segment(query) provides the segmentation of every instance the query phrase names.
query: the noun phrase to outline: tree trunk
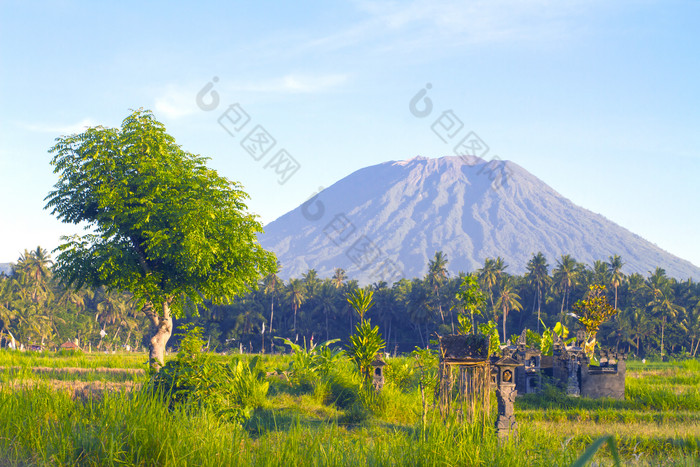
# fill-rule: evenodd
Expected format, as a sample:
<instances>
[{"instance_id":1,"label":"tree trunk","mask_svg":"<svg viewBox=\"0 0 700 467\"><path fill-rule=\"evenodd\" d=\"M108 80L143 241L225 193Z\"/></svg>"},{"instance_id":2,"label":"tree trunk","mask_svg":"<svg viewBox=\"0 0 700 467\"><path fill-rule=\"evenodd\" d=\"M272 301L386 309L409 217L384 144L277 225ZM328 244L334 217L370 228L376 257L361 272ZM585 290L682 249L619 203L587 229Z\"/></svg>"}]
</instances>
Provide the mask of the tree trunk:
<instances>
[{"instance_id":1,"label":"tree trunk","mask_svg":"<svg viewBox=\"0 0 700 467\"><path fill-rule=\"evenodd\" d=\"M271 301L271 306L270 321L269 326L270 324L270 334L272 337L273 329L273 325L274 305L274 294Z\"/></svg>"},{"instance_id":2,"label":"tree trunk","mask_svg":"<svg viewBox=\"0 0 700 467\"><path fill-rule=\"evenodd\" d=\"M538 318L537 323L537 329L538 335L540 331L541 313L541 293L539 288L538 286L538 290L537 305L538 305L537 314Z\"/></svg>"},{"instance_id":3,"label":"tree trunk","mask_svg":"<svg viewBox=\"0 0 700 467\"><path fill-rule=\"evenodd\" d=\"M566 295L566 287L565 289L562 296L562 301L560 314L561 316L560 321L563 325L564 319L564 306Z\"/></svg>"},{"instance_id":4,"label":"tree trunk","mask_svg":"<svg viewBox=\"0 0 700 467\"><path fill-rule=\"evenodd\" d=\"M662 330L661 339L661 353L660 351L661 356L661 360L663 363L664 355L664 340L665 320L665 315L662 320L662 327L661 332Z\"/></svg>"},{"instance_id":5,"label":"tree trunk","mask_svg":"<svg viewBox=\"0 0 700 467\"><path fill-rule=\"evenodd\" d=\"M145 306L143 311L151 321L153 333L150 340L149 351L149 363L152 369L158 371L164 364L164 357L166 344L171 336L173 327L173 322L169 306L172 299L168 299L162 303L162 314L154 312L153 307L150 303Z\"/></svg>"},{"instance_id":6,"label":"tree trunk","mask_svg":"<svg viewBox=\"0 0 700 467\"><path fill-rule=\"evenodd\" d=\"M294 306L293 327L293 331L296 331L296 324L297 308L298 307Z\"/></svg>"}]
</instances>

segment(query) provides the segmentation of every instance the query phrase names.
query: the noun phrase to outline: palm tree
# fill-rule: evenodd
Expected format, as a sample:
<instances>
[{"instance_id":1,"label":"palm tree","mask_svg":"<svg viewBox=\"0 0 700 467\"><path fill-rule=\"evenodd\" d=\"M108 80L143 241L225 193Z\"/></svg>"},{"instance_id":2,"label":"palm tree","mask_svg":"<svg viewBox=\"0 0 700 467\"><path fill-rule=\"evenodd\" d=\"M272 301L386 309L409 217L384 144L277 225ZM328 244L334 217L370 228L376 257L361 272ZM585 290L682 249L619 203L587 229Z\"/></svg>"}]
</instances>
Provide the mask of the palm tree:
<instances>
[{"instance_id":1,"label":"palm tree","mask_svg":"<svg viewBox=\"0 0 700 467\"><path fill-rule=\"evenodd\" d=\"M618 255L614 255L609 257L609 262L607 263L609 274L610 282L613 287L615 292L614 301L614 307L617 311L618 293L618 287L624 283L626 278L625 274L620 270L624 265L620 256Z\"/></svg>"},{"instance_id":2,"label":"palm tree","mask_svg":"<svg viewBox=\"0 0 700 467\"><path fill-rule=\"evenodd\" d=\"M493 287L497 284L498 280L498 274L496 268L496 261L491 258L486 258L484 264L483 268L477 270L478 277L483 287L485 287L488 291L492 309L495 309L493 298Z\"/></svg>"},{"instance_id":3,"label":"palm tree","mask_svg":"<svg viewBox=\"0 0 700 467\"><path fill-rule=\"evenodd\" d=\"M341 268L337 268L334 270L334 274L332 278L332 282L336 289L340 289L343 286L344 282L347 278L345 270Z\"/></svg>"},{"instance_id":4,"label":"palm tree","mask_svg":"<svg viewBox=\"0 0 700 467\"><path fill-rule=\"evenodd\" d=\"M557 260L557 268L554 269L553 276L554 286L562 293L561 314L561 322L564 323L564 317L565 303L568 303L568 296L570 289L576 285L579 274L576 261L569 255L562 255L561 259Z\"/></svg>"},{"instance_id":5,"label":"palm tree","mask_svg":"<svg viewBox=\"0 0 700 467\"><path fill-rule=\"evenodd\" d=\"M591 283L595 284L604 285L608 286L610 274L609 273L608 264L600 260L595 260L593 266L593 275Z\"/></svg>"},{"instance_id":6,"label":"palm tree","mask_svg":"<svg viewBox=\"0 0 700 467\"><path fill-rule=\"evenodd\" d=\"M696 303L688 313L688 333L691 338L690 351L692 357L694 358L697 353L700 346L700 297L694 297L693 299Z\"/></svg>"},{"instance_id":7,"label":"palm tree","mask_svg":"<svg viewBox=\"0 0 700 467\"><path fill-rule=\"evenodd\" d=\"M40 247L32 251L25 250L23 255L21 255L14 269L21 285L31 291L31 299L37 303L46 298L50 292L49 285L49 281L51 274L50 266L52 265L48 252Z\"/></svg>"},{"instance_id":8,"label":"palm tree","mask_svg":"<svg viewBox=\"0 0 700 467\"><path fill-rule=\"evenodd\" d=\"M14 341L14 337L10 329L11 321L17 317L14 308L14 303L17 297L16 294L16 281L11 277L4 277L4 276L0 278L0 321L2 325L0 328L0 346L2 343L2 337L6 332L10 337L9 343L10 342Z\"/></svg>"},{"instance_id":9,"label":"palm tree","mask_svg":"<svg viewBox=\"0 0 700 467\"><path fill-rule=\"evenodd\" d=\"M335 312L335 302L337 290L330 281L326 282L323 282L318 293L318 306L323 312L325 316L325 325L326 341L329 341L329 333L328 318L330 312Z\"/></svg>"},{"instance_id":10,"label":"palm tree","mask_svg":"<svg viewBox=\"0 0 700 467\"><path fill-rule=\"evenodd\" d=\"M270 304L270 309L269 332L271 336L273 332L274 303L278 291L283 282L279 278L274 272L265 277L263 281L263 292L268 295L271 295Z\"/></svg>"},{"instance_id":11,"label":"palm tree","mask_svg":"<svg viewBox=\"0 0 700 467\"><path fill-rule=\"evenodd\" d=\"M521 298L513 289L512 287L510 278L505 278L502 282L500 295L496 305L497 308L501 310L503 317L503 342L507 341L506 327L506 323L509 311L518 311L522 310L522 306L520 302Z\"/></svg>"},{"instance_id":12,"label":"palm tree","mask_svg":"<svg viewBox=\"0 0 700 467\"><path fill-rule=\"evenodd\" d=\"M432 311L430 305L430 292L425 286L424 282L418 279L414 279L411 283L410 289L405 298L406 302L407 313L411 322L415 327L418 332L422 345L426 345L428 338L428 324L431 320ZM425 338L421 329L421 325L425 326Z\"/></svg>"},{"instance_id":13,"label":"palm tree","mask_svg":"<svg viewBox=\"0 0 700 467\"><path fill-rule=\"evenodd\" d=\"M296 331L296 324L297 312L300 306L305 302L306 298L307 289L305 285L298 279L290 279L288 286L288 296L291 302L293 310L294 316L293 327L293 331Z\"/></svg>"},{"instance_id":14,"label":"palm tree","mask_svg":"<svg viewBox=\"0 0 700 467\"><path fill-rule=\"evenodd\" d=\"M305 285L310 296L314 296L319 285L320 285L320 280L317 271L314 269L309 269L306 273L302 274L302 278Z\"/></svg>"},{"instance_id":15,"label":"palm tree","mask_svg":"<svg viewBox=\"0 0 700 467\"><path fill-rule=\"evenodd\" d=\"M668 318L675 319L679 312L685 312L684 308L674 303L671 289L669 281L665 274L665 270L661 268L657 267L654 273L650 275L649 279L647 280L646 287L650 291L653 298L647 305L656 316L661 318L661 344L660 346L662 360L664 356L664 350L665 328Z\"/></svg>"},{"instance_id":16,"label":"palm tree","mask_svg":"<svg viewBox=\"0 0 700 467\"><path fill-rule=\"evenodd\" d=\"M542 290L545 290L551 282L551 279L548 274L548 265L545 257L542 252L539 252L528 262L526 278L529 285L536 289L535 299L533 301L533 312L534 310L535 303L537 303L537 332L539 333L541 317L541 312Z\"/></svg>"},{"instance_id":17,"label":"palm tree","mask_svg":"<svg viewBox=\"0 0 700 467\"><path fill-rule=\"evenodd\" d=\"M439 291L440 287L448 277L448 272L446 266L448 261L446 255L441 251L437 251L433 259L429 261L428 269L428 273L426 278L429 285L433 290L436 296L438 307L442 322L444 325L444 316L441 305ZM454 324L452 321L452 329L454 333Z\"/></svg>"}]
</instances>

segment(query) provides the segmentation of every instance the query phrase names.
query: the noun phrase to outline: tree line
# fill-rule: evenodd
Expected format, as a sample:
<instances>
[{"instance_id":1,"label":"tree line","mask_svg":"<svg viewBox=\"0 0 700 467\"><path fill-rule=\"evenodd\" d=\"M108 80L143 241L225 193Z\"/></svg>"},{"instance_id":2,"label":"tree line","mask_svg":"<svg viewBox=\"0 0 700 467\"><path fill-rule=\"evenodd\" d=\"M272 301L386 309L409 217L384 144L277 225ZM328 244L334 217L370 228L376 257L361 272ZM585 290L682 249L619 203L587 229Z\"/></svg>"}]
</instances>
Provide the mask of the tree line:
<instances>
[{"instance_id":1,"label":"tree line","mask_svg":"<svg viewBox=\"0 0 700 467\"><path fill-rule=\"evenodd\" d=\"M550 264L542 253L533 254L523 275L508 274L508 264L500 257L486 259L482 267L470 273L448 274L448 257L438 250L428 264L427 273L423 278L404 278L392 284L378 282L362 287L339 267L331 277L321 278L313 268L300 277L285 281L275 274L266 275L258 287L224 305L206 302L204 306L194 307L176 325L193 324L201 327L209 349L277 352L283 348L277 337L301 343L339 338L346 344L359 318L345 297L359 289L373 290L374 306L367 312L373 323L378 324L390 352L429 346L436 333L442 335L452 333L457 325L457 315L465 312L457 296L465 275L474 276L488 300L475 317L477 323L492 321L498 325L501 342L511 341L525 328L539 332L560 322L573 329L578 327L573 305L584 297L590 285L603 285L617 314L601 326L598 337L603 347L625 351L641 357L655 355L697 356L700 343L700 286L690 279L682 281L667 276L663 268L657 268L646 275L622 273L624 262L617 254L588 266L565 254ZM82 347L103 350L146 347L149 334L149 322L130 295L101 287L95 290L65 288L53 278L50 255L39 247L20 256L9 276L0 275L0 346L55 347L66 341L76 339ZM170 345L178 344L177 334Z\"/></svg>"}]
</instances>

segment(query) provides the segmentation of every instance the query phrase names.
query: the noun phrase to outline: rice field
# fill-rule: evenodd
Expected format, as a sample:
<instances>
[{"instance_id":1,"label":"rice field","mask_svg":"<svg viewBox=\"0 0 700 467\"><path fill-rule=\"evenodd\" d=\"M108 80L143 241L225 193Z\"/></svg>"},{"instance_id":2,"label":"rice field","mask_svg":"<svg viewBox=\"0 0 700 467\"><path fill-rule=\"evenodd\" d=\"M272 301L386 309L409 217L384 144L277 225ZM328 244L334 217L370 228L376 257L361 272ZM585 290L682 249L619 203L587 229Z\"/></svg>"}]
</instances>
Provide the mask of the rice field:
<instances>
[{"instance_id":1,"label":"rice field","mask_svg":"<svg viewBox=\"0 0 700 467\"><path fill-rule=\"evenodd\" d=\"M335 378L293 387L283 370L288 367L289 356L263 356L261 360L269 386L266 399L243 424L227 420L208 407L187 404L171 407L143 389L148 380L145 354L109 354L54 355L0 351L0 465L372 465L572 465L596 439L612 434L622 465L698 465L700 461L700 361L646 363L628 361L625 401L568 398L549 387L542 394L519 397L515 404L519 436L499 444L491 420L487 425L459 423L454 417L443 421L433 408L432 394L428 394L426 424L421 423L422 408L420 391L409 358L389 359L390 378L382 392L368 403L357 390L348 361L337 365ZM592 458L601 466L615 463L609 447L605 444ZM235 357L214 357L221 364Z\"/></svg>"}]
</instances>

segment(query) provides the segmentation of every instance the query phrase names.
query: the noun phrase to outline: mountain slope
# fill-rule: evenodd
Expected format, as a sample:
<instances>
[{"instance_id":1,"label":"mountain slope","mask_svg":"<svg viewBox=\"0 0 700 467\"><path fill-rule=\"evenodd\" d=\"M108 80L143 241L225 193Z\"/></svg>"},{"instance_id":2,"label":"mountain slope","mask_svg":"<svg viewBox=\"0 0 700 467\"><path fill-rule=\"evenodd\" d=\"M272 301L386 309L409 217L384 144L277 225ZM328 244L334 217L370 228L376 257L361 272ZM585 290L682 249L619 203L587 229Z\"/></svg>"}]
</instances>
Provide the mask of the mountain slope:
<instances>
[{"instance_id":1,"label":"mountain slope","mask_svg":"<svg viewBox=\"0 0 700 467\"><path fill-rule=\"evenodd\" d=\"M450 272L472 271L482 266L485 258L499 256L505 259L511 273L523 273L534 252L543 251L552 269L562 254L569 254L577 260L591 264L595 260L607 260L610 255L619 254L625 263L624 271L646 273L658 266L664 267L669 275L679 278L700 278L700 268L665 251L603 217L575 205L518 165L507 161L454 157L432 159L418 157L405 161L385 163L359 170L339 181L302 205L267 225L260 239L262 245L275 252L282 265L281 278L298 277L309 269L315 268L321 277L331 276L335 267L344 268L349 276L363 283L385 280L390 283L401 277L421 277L426 273L428 260L439 250L447 254Z\"/></svg>"}]
</instances>

